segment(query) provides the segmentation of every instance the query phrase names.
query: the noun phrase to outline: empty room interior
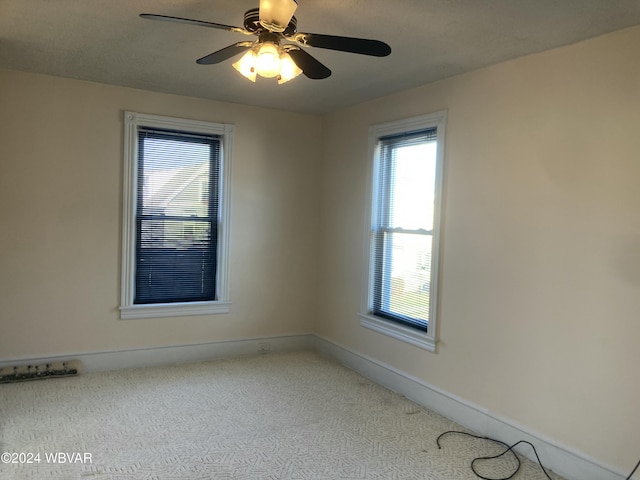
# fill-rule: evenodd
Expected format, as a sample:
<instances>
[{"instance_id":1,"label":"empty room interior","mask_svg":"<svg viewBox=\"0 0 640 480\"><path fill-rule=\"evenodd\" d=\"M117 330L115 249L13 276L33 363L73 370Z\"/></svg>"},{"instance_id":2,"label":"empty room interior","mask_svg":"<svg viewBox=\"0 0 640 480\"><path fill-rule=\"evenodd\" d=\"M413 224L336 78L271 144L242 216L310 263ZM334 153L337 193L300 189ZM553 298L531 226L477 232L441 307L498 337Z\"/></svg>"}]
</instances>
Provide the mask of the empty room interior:
<instances>
[{"instance_id":1,"label":"empty room interior","mask_svg":"<svg viewBox=\"0 0 640 480\"><path fill-rule=\"evenodd\" d=\"M123 398L143 385L153 393L155 375L183 366L211 383L235 370L232 358L261 373L242 377L259 383L279 369L303 386L306 382L294 364L333 362L370 380L370 395L394 394L471 431L512 444L523 439L535 444L547 468L569 480L626 480L640 457L640 2L623 0L519 1L275 1L273 23L267 23L267 0L119 1L0 1L0 364L7 379L11 368L77 362L79 374L68 378L0 383L0 451L27 452L29 444L14 444L16 422L27 422L15 398L47 399L41 388L69 388L122 372L136 372L117 388ZM171 476L144 469L144 458L133 459L131 470L106 468L109 460L94 453L92 465L65 466L57 477L52 465L0 465L8 478L332 478L301 466L280 472L182 471ZM181 145L206 144L206 175L197 178L191 156L172 171L182 171L169 193L169 175L153 164L153 139ZM433 175L423 179L421 169L395 174L402 147L431 144ZM244 53L259 56L266 42L274 43L283 66L279 74L240 70ZM473 473L423 472L413 469L387 478L477 478ZM198 266L199 297L174 279L192 274L193 253L208 255ZM339 411L348 389L326 385L335 395L315 411ZM80 415L92 396L79 390L61 408ZM382 478L355 461L336 478ZM259 392L243 379L244 399L260 409ZM26 437L55 440L55 426L40 432L36 424ZM295 78L285 78L285 58L293 61ZM201 203L191 211L180 206L186 196ZM78 417L60 415L65 430ZM405 237L429 244L426 253Z\"/></svg>"}]
</instances>

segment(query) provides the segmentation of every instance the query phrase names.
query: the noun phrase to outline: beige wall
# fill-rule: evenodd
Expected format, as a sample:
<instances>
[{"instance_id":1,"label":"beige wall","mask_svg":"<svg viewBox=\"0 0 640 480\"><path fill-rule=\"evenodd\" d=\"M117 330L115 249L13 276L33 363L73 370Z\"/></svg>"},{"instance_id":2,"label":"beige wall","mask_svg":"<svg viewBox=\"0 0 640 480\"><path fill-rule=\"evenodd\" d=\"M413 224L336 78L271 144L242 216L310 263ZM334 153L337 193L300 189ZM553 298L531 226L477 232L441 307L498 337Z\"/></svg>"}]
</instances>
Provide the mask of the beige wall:
<instances>
[{"instance_id":1,"label":"beige wall","mask_svg":"<svg viewBox=\"0 0 640 480\"><path fill-rule=\"evenodd\" d=\"M357 106L326 117L321 236L322 243L319 335L378 360L611 465L628 472L637 460L640 429L640 344L640 27L556 50L530 56ZM439 352L433 354L361 327L357 315L361 298L368 156L367 133L369 125L444 110L448 110L441 301Z\"/></svg>"},{"instance_id":2,"label":"beige wall","mask_svg":"<svg viewBox=\"0 0 640 480\"><path fill-rule=\"evenodd\" d=\"M309 315L316 279L316 218L318 201L316 171L319 163L321 121L315 117L17 72L0 71L0 359L112 350L138 347L200 343L222 340L311 332L313 318ZM119 321L123 146L123 110L236 124L233 166L231 252L231 297L233 304L229 315Z\"/></svg>"}]
</instances>

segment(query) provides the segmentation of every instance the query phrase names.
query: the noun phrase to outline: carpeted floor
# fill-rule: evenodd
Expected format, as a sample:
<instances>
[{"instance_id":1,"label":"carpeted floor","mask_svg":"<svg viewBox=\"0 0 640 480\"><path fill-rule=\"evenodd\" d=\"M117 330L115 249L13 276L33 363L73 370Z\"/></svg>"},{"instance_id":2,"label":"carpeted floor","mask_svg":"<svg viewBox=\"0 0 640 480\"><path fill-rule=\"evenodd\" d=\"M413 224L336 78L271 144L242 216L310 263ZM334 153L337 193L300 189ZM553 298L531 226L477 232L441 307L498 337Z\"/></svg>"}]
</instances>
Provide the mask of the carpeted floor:
<instances>
[{"instance_id":1,"label":"carpeted floor","mask_svg":"<svg viewBox=\"0 0 640 480\"><path fill-rule=\"evenodd\" d=\"M477 479L468 466L475 456L494 454L501 450L484 441L456 435L445 436L439 450L435 438L446 430L462 430L459 426L331 361L309 351L247 357L160 368L131 369L64 378L0 385L0 452L33 454L10 458L17 463L0 463L0 479L192 480L231 479L281 480L288 479L374 479L378 480L407 479L455 480ZM498 478L508 476L514 465L513 459L478 467L483 477ZM546 480L538 466L525 460L515 479Z\"/></svg>"}]
</instances>

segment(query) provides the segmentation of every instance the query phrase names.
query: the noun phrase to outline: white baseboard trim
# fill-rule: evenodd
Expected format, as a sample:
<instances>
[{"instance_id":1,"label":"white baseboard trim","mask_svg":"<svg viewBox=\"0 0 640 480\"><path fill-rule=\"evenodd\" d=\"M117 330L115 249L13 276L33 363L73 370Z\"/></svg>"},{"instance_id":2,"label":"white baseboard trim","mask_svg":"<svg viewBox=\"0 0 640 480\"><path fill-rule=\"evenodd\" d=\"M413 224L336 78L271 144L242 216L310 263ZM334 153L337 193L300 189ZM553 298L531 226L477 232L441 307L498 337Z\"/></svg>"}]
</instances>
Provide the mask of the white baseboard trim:
<instances>
[{"instance_id":1,"label":"white baseboard trim","mask_svg":"<svg viewBox=\"0 0 640 480\"><path fill-rule=\"evenodd\" d=\"M76 359L82 362L84 372L97 372L130 368L159 366L202 361L220 358L227 358L245 355L255 355L259 353L292 351L313 348L313 336L309 334L299 334L294 335L252 338L194 344L152 347L94 352L73 353L4 359L0 359L0 368L13 365L40 364L57 362Z\"/></svg>"},{"instance_id":2,"label":"white baseboard trim","mask_svg":"<svg viewBox=\"0 0 640 480\"><path fill-rule=\"evenodd\" d=\"M330 340L316 335L314 339L314 347L316 351L336 360L375 382L391 390L484 436L498 439L508 444L512 444L524 439L535 445L545 467L568 479L585 480L624 480L629 473L622 473L585 454L546 437L503 417L493 414L489 410L447 392L375 359L355 352ZM516 450L535 462L535 456L530 447Z\"/></svg>"}]
</instances>

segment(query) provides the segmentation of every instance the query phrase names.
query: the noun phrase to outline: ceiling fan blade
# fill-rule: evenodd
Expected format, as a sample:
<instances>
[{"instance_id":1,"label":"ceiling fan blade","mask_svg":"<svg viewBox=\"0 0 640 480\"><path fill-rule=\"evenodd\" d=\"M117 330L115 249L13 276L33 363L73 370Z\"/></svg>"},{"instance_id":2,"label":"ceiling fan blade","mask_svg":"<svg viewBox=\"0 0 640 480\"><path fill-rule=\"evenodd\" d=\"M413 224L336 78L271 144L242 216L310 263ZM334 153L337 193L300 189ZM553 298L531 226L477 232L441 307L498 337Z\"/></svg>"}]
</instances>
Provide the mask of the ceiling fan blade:
<instances>
[{"instance_id":1,"label":"ceiling fan blade","mask_svg":"<svg viewBox=\"0 0 640 480\"><path fill-rule=\"evenodd\" d=\"M298 48L288 50L288 53L291 57L296 65L303 71L304 75L311 79L323 79L328 77L332 74L331 70L305 51Z\"/></svg>"},{"instance_id":2,"label":"ceiling fan blade","mask_svg":"<svg viewBox=\"0 0 640 480\"><path fill-rule=\"evenodd\" d=\"M207 65L216 64L224 61L231 58L236 55L248 49L252 46L252 42L239 42L212 53L197 60L196 63L203 65Z\"/></svg>"},{"instance_id":3,"label":"ceiling fan blade","mask_svg":"<svg viewBox=\"0 0 640 480\"><path fill-rule=\"evenodd\" d=\"M388 56L391 52L391 47L382 41L358 38L308 33L298 33L288 38L302 45L365 55L381 57Z\"/></svg>"},{"instance_id":4,"label":"ceiling fan blade","mask_svg":"<svg viewBox=\"0 0 640 480\"><path fill-rule=\"evenodd\" d=\"M244 32L244 29L238 27L221 24L198 20L154 14L142 13L140 17L147 19L186 24L213 28L226 30L231 31L235 31Z\"/></svg>"},{"instance_id":5,"label":"ceiling fan blade","mask_svg":"<svg viewBox=\"0 0 640 480\"><path fill-rule=\"evenodd\" d=\"M260 0L259 15L260 24L267 29L274 32L283 32L290 22L297 7L297 0Z\"/></svg>"}]
</instances>

